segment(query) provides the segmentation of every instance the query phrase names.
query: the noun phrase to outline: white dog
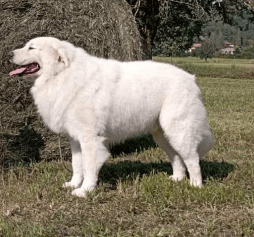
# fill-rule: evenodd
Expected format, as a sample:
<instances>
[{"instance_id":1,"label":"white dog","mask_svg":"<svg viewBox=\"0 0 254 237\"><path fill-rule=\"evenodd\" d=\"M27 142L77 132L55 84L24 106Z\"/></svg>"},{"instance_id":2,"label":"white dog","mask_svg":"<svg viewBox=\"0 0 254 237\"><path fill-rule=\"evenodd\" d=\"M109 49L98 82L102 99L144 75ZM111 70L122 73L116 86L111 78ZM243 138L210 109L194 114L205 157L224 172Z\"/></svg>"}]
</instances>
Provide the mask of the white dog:
<instances>
[{"instance_id":1,"label":"white dog","mask_svg":"<svg viewBox=\"0 0 254 237\"><path fill-rule=\"evenodd\" d=\"M10 72L10 76L19 75L32 76L36 78L34 85L31 90L33 96L39 112L50 129L57 133L65 133L69 135L72 153L73 176L70 182L66 182L63 186L75 188L73 194L84 198L86 192L94 189L97 183L99 170L110 155L107 148L110 143L114 143L145 133L151 133L159 146L164 149L170 159L173 169L172 180L182 180L186 175L186 166L189 173L191 185L201 187L202 181L199 159L207 153L213 146L213 137L209 128L200 90L195 81L195 77L172 65L149 61L129 62L121 62L109 59L98 58L87 54L83 49L78 48L67 42L50 37L41 37L30 40L23 48L13 51L13 63L21 65L18 69Z\"/></svg>"}]
</instances>

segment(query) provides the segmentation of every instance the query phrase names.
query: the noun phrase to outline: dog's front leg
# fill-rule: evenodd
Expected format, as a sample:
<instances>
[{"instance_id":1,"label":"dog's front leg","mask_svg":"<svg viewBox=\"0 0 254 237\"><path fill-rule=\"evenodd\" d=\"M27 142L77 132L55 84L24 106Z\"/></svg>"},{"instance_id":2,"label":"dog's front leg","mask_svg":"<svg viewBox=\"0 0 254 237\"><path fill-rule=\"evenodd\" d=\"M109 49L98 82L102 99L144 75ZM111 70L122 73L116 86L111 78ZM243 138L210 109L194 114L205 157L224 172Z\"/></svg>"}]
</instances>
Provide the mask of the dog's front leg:
<instances>
[{"instance_id":1,"label":"dog's front leg","mask_svg":"<svg viewBox=\"0 0 254 237\"><path fill-rule=\"evenodd\" d=\"M72 194L80 197L85 197L85 195L86 191L90 191L94 190L97 184L99 172L103 164L108 158L110 155L107 148L104 143L105 139L105 138L98 136L94 136L96 137L86 137L80 141L81 148L82 152L82 160L83 166L84 180L81 187L76 189L72 192Z\"/></svg>"},{"instance_id":2,"label":"dog's front leg","mask_svg":"<svg viewBox=\"0 0 254 237\"><path fill-rule=\"evenodd\" d=\"M72 178L70 182L65 182L63 186L65 187L69 187L76 188L80 187L83 181L84 177L84 175L82 165L82 156L81 149L79 141L77 141L70 137L70 141L72 156L72 164L73 174Z\"/></svg>"}]
</instances>

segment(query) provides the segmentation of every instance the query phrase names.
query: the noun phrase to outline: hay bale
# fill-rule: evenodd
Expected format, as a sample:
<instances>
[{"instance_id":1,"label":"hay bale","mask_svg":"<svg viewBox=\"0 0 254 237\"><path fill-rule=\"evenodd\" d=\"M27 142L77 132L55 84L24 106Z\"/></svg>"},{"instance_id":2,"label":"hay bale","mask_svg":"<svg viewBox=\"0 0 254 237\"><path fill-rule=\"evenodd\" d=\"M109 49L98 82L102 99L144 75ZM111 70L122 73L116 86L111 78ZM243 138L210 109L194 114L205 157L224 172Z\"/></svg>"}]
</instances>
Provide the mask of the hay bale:
<instances>
[{"instance_id":1,"label":"hay bale","mask_svg":"<svg viewBox=\"0 0 254 237\"><path fill-rule=\"evenodd\" d=\"M96 0L84 0L80 1L76 0L43 0L23 0L19 1L13 0L2 0L0 4L1 13L0 18L1 25L0 26L1 33L0 38L0 64L8 68L9 63L6 56L9 51L22 46L29 40L35 37L42 36L51 36L59 38L62 40L67 40L75 45L83 48L93 55L108 58L113 58L121 60L136 60L141 59L141 49L139 33L129 5L123 0L114 0L110 1Z\"/></svg>"},{"instance_id":2,"label":"hay bale","mask_svg":"<svg viewBox=\"0 0 254 237\"><path fill-rule=\"evenodd\" d=\"M108 1L98 0L19 0L1 0L0 5L0 64L1 68L0 73L0 152L1 150L0 162L5 163L6 160L10 161L13 157L22 159L26 154L31 154L30 149L31 144L41 144L36 149L41 149L40 154L42 159L54 158L59 155L57 143L57 137L47 130L36 112L29 90L33 82L19 78L10 78L7 73L15 67L9 62L8 52L12 50L23 46L26 42L35 37L42 36L51 36L56 37L62 40L67 40L75 45L83 48L88 52L93 55L106 58L112 58L124 61L137 60L142 59L142 53L139 33L129 5L123 0L112 0ZM62 149L69 154L69 150L66 140ZM38 157L38 152L36 151L34 156ZM30 161L36 157L31 156ZM22 147L26 147L25 149L21 151Z\"/></svg>"}]
</instances>

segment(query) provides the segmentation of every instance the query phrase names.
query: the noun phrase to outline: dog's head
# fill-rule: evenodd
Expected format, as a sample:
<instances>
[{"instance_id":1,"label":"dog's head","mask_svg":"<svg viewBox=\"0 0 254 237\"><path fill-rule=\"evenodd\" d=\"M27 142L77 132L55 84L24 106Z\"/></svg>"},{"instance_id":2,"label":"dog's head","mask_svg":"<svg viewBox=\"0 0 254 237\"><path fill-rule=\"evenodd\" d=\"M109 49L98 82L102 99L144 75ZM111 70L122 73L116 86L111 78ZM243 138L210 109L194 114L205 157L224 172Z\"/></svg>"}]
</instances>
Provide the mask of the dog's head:
<instances>
[{"instance_id":1,"label":"dog's head","mask_svg":"<svg viewBox=\"0 0 254 237\"><path fill-rule=\"evenodd\" d=\"M61 72L66 68L70 67L73 55L74 46L67 42L58 40L58 39L51 37L39 37L31 40L22 48L12 51L13 57L11 61L20 66L15 70L14 70L9 73L10 76L21 75L38 77L45 73L50 76L56 75Z\"/></svg>"}]
</instances>

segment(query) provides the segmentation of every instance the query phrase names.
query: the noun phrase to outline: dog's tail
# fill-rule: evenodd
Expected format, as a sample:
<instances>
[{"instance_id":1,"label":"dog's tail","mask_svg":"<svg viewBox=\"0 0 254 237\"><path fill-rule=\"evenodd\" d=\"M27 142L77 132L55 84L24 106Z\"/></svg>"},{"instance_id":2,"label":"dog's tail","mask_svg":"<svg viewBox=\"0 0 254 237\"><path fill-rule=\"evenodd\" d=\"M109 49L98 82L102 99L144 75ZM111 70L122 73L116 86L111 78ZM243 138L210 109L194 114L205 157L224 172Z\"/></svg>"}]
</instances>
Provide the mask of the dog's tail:
<instances>
[{"instance_id":1,"label":"dog's tail","mask_svg":"<svg viewBox=\"0 0 254 237\"><path fill-rule=\"evenodd\" d=\"M213 147L214 143L214 137L209 128L208 129L204 135L203 133L203 138L201 142L198 147L198 151L200 158L205 156Z\"/></svg>"}]
</instances>

